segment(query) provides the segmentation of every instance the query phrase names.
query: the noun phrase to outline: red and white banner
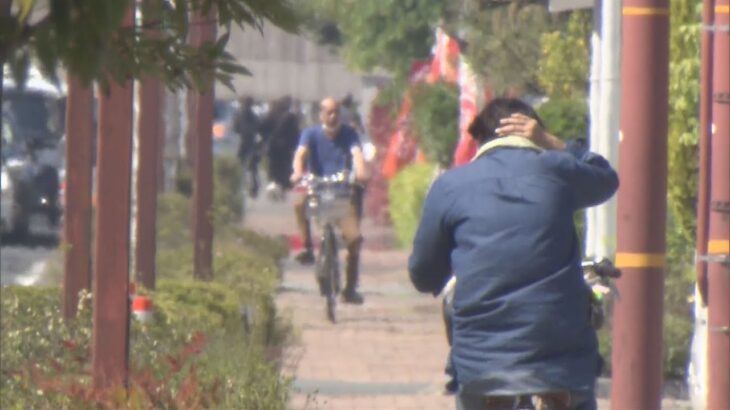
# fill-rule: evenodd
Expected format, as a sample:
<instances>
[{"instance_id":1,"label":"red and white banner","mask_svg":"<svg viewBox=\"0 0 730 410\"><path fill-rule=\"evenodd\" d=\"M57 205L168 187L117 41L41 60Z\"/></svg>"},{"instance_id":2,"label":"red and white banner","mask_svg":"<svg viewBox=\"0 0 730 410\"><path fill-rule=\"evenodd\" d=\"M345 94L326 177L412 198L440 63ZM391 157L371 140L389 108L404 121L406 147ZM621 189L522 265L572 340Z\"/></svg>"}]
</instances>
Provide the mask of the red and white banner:
<instances>
[{"instance_id":1,"label":"red and white banner","mask_svg":"<svg viewBox=\"0 0 730 410\"><path fill-rule=\"evenodd\" d=\"M458 166L469 162L477 150L477 144L467 130L473 119L478 114L478 89L476 76L461 54L459 42L450 36L442 28L437 28L435 35L435 42L432 52L433 56L431 60L413 62L409 79L411 85L423 80L431 83L441 80L458 85L459 89L460 116L459 121L459 140L455 149L452 166ZM383 164L382 171L386 178L392 178L400 169L420 157L415 139L409 135L411 106L412 102L409 96L405 96L398 116L396 130L391 137L387 152Z\"/></svg>"}]
</instances>

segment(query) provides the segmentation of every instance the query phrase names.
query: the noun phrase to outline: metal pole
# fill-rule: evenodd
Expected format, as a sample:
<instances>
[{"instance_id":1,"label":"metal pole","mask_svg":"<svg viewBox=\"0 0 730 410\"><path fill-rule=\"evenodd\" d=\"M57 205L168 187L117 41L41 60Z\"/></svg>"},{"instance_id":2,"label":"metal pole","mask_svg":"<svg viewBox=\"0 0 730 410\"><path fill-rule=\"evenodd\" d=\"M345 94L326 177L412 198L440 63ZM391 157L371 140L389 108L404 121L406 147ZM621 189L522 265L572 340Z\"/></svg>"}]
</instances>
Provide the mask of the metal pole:
<instances>
[{"instance_id":1,"label":"metal pole","mask_svg":"<svg viewBox=\"0 0 730 410\"><path fill-rule=\"evenodd\" d=\"M601 0L594 0L594 4L592 12L593 16L593 25L591 37L591 63L590 72L589 105L590 119L589 140L591 151L597 152L600 146L599 117L601 98L601 48L601 4ZM598 239L597 232L597 216L598 212L596 207L592 207L585 210L585 253L587 257L592 257L596 255Z\"/></svg>"},{"instance_id":2,"label":"metal pole","mask_svg":"<svg viewBox=\"0 0 730 410\"><path fill-rule=\"evenodd\" d=\"M730 402L730 31L730 0L716 0L714 11L715 15L714 24L715 28L713 66L712 136L710 144L711 156L709 232L707 245L708 261L708 403L708 409L717 409L726 408Z\"/></svg>"},{"instance_id":3,"label":"metal pole","mask_svg":"<svg viewBox=\"0 0 730 410\"><path fill-rule=\"evenodd\" d=\"M195 115L195 123L196 137L193 142L195 159L194 164L193 198L194 208L193 227L194 247L194 275L200 279L212 279L212 252L213 230L211 217L213 190L212 134L214 95L214 84L212 72L206 74L208 79L204 88L196 91L197 101ZM211 12L204 17L207 21L200 25L200 45L214 42L216 35L215 13Z\"/></svg>"},{"instance_id":4,"label":"metal pole","mask_svg":"<svg viewBox=\"0 0 730 410\"><path fill-rule=\"evenodd\" d=\"M613 338L611 408L618 410L631 409L660 410L662 385L662 330L666 216L669 38L669 0L625 0L623 8L623 46L622 77L620 162L619 169L621 184L618 195L618 221L616 265L622 269L624 274L617 284L622 297L615 302Z\"/></svg>"},{"instance_id":5,"label":"metal pole","mask_svg":"<svg viewBox=\"0 0 730 410\"><path fill-rule=\"evenodd\" d=\"M128 371L129 301L129 244L130 196L133 123L133 81L126 81L121 84L111 83L107 94L99 93L99 138L98 142L96 236L94 271L94 296L92 348L92 375L94 388L101 389L117 386L126 386ZM123 24L130 27L133 23L134 7L130 1L130 11Z\"/></svg>"},{"instance_id":6,"label":"metal pole","mask_svg":"<svg viewBox=\"0 0 730 410\"><path fill-rule=\"evenodd\" d=\"M66 115L66 169L66 197L64 209L64 289L63 312L65 320L76 317L79 293L82 289L91 290L91 260L92 166L93 106L93 94L92 89L82 84L75 76L67 76L68 88Z\"/></svg>"},{"instance_id":7,"label":"metal pole","mask_svg":"<svg viewBox=\"0 0 730 410\"><path fill-rule=\"evenodd\" d=\"M597 152L603 155L615 168L618 164L618 140L619 126L621 51L621 2L606 0L601 3L601 54L600 63L601 67L600 82L600 103L598 109L598 141L596 142ZM616 247L616 199L612 197L609 201L595 208L595 251L593 256L601 258L607 257L613 258Z\"/></svg>"}]
</instances>

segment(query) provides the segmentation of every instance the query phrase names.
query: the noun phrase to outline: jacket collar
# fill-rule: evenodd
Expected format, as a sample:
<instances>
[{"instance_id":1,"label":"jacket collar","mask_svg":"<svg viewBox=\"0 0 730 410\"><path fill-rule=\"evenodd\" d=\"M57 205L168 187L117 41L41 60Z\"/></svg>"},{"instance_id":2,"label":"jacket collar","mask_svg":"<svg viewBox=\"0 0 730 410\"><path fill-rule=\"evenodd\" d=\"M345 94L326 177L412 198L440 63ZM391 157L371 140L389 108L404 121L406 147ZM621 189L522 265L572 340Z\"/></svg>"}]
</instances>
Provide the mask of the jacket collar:
<instances>
[{"instance_id":1,"label":"jacket collar","mask_svg":"<svg viewBox=\"0 0 730 410\"><path fill-rule=\"evenodd\" d=\"M511 135L509 136L496 138L482 145L472 159L473 162L491 150L504 147L532 149L541 152L545 150L526 138L518 136Z\"/></svg>"}]
</instances>

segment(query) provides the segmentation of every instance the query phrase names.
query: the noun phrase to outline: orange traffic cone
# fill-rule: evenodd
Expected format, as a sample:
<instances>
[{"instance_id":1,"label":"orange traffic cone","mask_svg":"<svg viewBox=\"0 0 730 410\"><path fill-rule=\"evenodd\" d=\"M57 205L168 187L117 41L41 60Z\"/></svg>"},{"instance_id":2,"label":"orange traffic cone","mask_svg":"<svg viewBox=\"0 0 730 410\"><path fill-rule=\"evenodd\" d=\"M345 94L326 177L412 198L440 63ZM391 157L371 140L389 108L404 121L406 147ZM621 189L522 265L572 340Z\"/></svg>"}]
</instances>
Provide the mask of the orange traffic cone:
<instances>
[{"instance_id":1,"label":"orange traffic cone","mask_svg":"<svg viewBox=\"0 0 730 410\"><path fill-rule=\"evenodd\" d=\"M153 304L151 298L146 296L138 295L140 296L135 296L133 300L132 311L133 314L136 319L142 322L146 322L150 321L153 317Z\"/></svg>"}]
</instances>

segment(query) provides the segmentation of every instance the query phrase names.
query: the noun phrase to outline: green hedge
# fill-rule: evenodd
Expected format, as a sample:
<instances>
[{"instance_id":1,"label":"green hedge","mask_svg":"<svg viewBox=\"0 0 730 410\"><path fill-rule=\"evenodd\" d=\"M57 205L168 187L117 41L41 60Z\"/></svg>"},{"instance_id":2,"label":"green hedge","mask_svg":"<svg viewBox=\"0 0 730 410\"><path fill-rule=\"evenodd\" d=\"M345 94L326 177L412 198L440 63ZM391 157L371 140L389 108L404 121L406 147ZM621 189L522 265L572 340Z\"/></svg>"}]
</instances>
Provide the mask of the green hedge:
<instances>
[{"instance_id":1,"label":"green hedge","mask_svg":"<svg viewBox=\"0 0 730 410\"><path fill-rule=\"evenodd\" d=\"M291 337L290 325L277 316L274 301L274 293L280 274L279 261L288 254L287 242L241 229L236 222L237 195L231 192L236 186L234 163L225 160L216 164L216 190L213 219L217 225L214 244L213 279L206 282L193 280L190 222L190 198L183 193L161 194L158 203L157 288L153 291L140 288L138 292L150 295L154 302L154 320L149 323L132 322L130 337L130 387L128 392L118 389L102 395L94 395L90 386L91 296L82 294L78 318L69 322L61 319L61 291L59 287L31 288L8 286L1 289L0 329L4 338L0 347L0 409L61 409L65 408L142 409L150 408L285 409L291 381L281 375L278 358Z\"/></svg>"},{"instance_id":2,"label":"green hedge","mask_svg":"<svg viewBox=\"0 0 730 410\"><path fill-rule=\"evenodd\" d=\"M391 181L389 185L389 211L399 244L404 247L411 246L419 222L423 204L428 189L436 174L436 167L432 164L425 163L410 165L399 172Z\"/></svg>"}]
</instances>

